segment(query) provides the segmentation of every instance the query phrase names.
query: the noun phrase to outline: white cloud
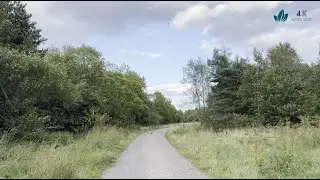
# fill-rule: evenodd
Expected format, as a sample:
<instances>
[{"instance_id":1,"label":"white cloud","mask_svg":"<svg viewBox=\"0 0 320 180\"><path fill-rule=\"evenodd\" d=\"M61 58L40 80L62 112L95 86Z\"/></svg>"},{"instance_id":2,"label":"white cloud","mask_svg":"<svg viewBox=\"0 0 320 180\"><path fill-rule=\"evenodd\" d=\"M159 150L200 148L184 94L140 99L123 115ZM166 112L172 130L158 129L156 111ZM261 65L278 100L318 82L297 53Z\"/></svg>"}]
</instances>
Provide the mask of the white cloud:
<instances>
[{"instance_id":1,"label":"white cloud","mask_svg":"<svg viewBox=\"0 0 320 180\"><path fill-rule=\"evenodd\" d=\"M119 51L121 52L120 53L126 56L139 56L150 59L159 59L161 56L161 54L157 53L147 52L136 50L131 50L123 49Z\"/></svg>"},{"instance_id":2,"label":"white cloud","mask_svg":"<svg viewBox=\"0 0 320 180\"><path fill-rule=\"evenodd\" d=\"M272 32L260 34L261 35L251 37L248 41L250 45L255 46L266 49L280 42L290 42L297 50L298 54L299 54L303 57L306 62L312 62L316 60L315 58L318 52L319 45L320 41L320 28L315 27L311 28L312 27L308 28L300 29L296 28L278 28Z\"/></svg>"},{"instance_id":3,"label":"white cloud","mask_svg":"<svg viewBox=\"0 0 320 180\"><path fill-rule=\"evenodd\" d=\"M244 14L249 12L253 10L260 10L267 11L271 9L275 8L281 4L289 4L293 1L284 1L286 2L279 1L251 2L247 2L229 1L231 2L226 2L218 5L211 8L208 6L211 4L202 3L196 4L191 6L186 9L181 11L172 19L170 23L174 28L181 29L197 24L203 24L207 26L209 24L213 21L217 21L220 16L223 22L223 15L229 13L233 13ZM204 30L205 33L208 30ZM208 29L206 26L205 29Z\"/></svg>"},{"instance_id":4,"label":"white cloud","mask_svg":"<svg viewBox=\"0 0 320 180\"><path fill-rule=\"evenodd\" d=\"M224 2L214 6L208 4L202 3L190 6L175 16L170 23L178 29L190 27L194 27L195 24L199 25L203 25L203 29L202 33L208 37L209 41L205 40L201 41L200 49L208 52L215 47L225 46L231 49L240 55L250 56L250 53L255 46L265 50L278 43L286 41L291 43L297 50L297 51L306 61L310 62L316 60L319 43L319 31L320 27L316 18L320 13L320 2L303 2L281 1L268 1L263 2ZM312 17L314 21L308 22L294 22L290 19L296 16L297 10L306 9L308 17ZM283 23L278 23L274 22L273 15L278 13L282 8L288 15L290 20ZM194 12L195 8L199 12ZM193 17L193 14L198 15Z\"/></svg>"},{"instance_id":5,"label":"white cloud","mask_svg":"<svg viewBox=\"0 0 320 180\"><path fill-rule=\"evenodd\" d=\"M188 84L180 84L176 83L178 84L164 84L152 86L148 87L147 90L150 93L155 93L153 92L158 91L166 93L175 92L173 93L181 94L187 91L191 86Z\"/></svg>"},{"instance_id":6,"label":"white cloud","mask_svg":"<svg viewBox=\"0 0 320 180\"><path fill-rule=\"evenodd\" d=\"M214 50L212 49L216 46L212 45L214 44L206 40L202 40L201 43L200 49L207 50L211 50L209 51Z\"/></svg>"},{"instance_id":7,"label":"white cloud","mask_svg":"<svg viewBox=\"0 0 320 180\"><path fill-rule=\"evenodd\" d=\"M208 20L209 16L210 9L205 4L201 3L193 6L191 6L185 10L182 11L177 14L170 23L170 25L178 29L182 29L188 26L195 24L203 23Z\"/></svg>"},{"instance_id":8,"label":"white cloud","mask_svg":"<svg viewBox=\"0 0 320 180\"><path fill-rule=\"evenodd\" d=\"M285 4L289 4L293 2L291 1L266 1L250 2L252 1L247 2L231 1L232 2L227 2L223 4L221 4L212 9L210 16L215 17L225 14L223 13L228 13L232 12L241 13L243 14L253 10L261 9L262 10L269 10L275 8L280 4L282 3Z\"/></svg>"},{"instance_id":9,"label":"white cloud","mask_svg":"<svg viewBox=\"0 0 320 180\"><path fill-rule=\"evenodd\" d=\"M191 85L187 84L181 84L177 83L175 84L163 84L152 86L147 87L147 92L149 93L153 93L157 91L161 92L165 97L170 99L172 100L172 104L178 109L182 109L183 110L193 108L193 106L189 104L187 100L186 101L187 97L185 94L186 91L191 88Z\"/></svg>"}]
</instances>

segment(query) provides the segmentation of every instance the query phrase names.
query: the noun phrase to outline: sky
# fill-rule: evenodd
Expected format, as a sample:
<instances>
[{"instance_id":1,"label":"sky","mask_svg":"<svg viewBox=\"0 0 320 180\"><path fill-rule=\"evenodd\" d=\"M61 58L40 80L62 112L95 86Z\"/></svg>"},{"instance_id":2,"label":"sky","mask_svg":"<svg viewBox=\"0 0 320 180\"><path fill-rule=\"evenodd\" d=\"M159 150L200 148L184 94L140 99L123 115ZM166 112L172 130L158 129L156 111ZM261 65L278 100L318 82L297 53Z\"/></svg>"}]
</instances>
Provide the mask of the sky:
<instances>
[{"instance_id":1,"label":"sky","mask_svg":"<svg viewBox=\"0 0 320 180\"><path fill-rule=\"evenodd\" d=\"M227 47L231 49L234 55L250 58L254 47L264 51L280 42L291 42L305 62L311 63L317 61L320 39L320 2L312 1L307 2L299 1L261 1L257 2L207 1L178 1L122 1L86 1L68 1L63 2L53 1L26 1L28 13L32 14L32 20L37 22L37 27L42 29L41 35L49 40L41 46L48 47L61 47L65 45L71 45L78 46L83 44L92 46L102 53L106 60L119 65L126 64L146 79L147 91L151 93L157 90L162 92L166 97L171 99L173 104L179 109L187 109L191 107L187 102L188 97L185 93L189 86L181 84L183 68L189 59L199 57L205 60L211 57L213 48ZM278 22L274 21L274 15L278 15L282 8L289 18L284 22ZM299 10L302 16L302 11L306 10L306 16L300 18L309 18L310 21L294 21Z\"/></svg>"}]
</instances>

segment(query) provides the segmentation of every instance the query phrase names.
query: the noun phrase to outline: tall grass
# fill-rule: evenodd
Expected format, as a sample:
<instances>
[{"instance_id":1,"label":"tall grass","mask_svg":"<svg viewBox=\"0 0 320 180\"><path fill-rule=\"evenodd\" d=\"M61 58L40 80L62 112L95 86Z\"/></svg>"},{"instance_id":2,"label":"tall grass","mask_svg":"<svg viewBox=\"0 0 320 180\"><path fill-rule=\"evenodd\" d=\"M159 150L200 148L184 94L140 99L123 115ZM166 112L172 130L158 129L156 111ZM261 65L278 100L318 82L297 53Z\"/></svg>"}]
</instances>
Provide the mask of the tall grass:
<instances>
[{"instance_id":1,"label":"tall grass","mask_svg":"<svg viewBox=\"0 0 320 180\"><path fill-rule=\"evenodd\" d=\"M82 135L82 137L74 138L70 133L58 133L48 135L51 137L55 137L55 141L49 143L45 141L41 143L27 142L22 142L14 144L5 142L5 140L1 140L0 145L0 178L96 178L100 177L105 168L113 164L116 160L120 152L139 134L143 131L150 129L151 128L146 128L143 130L129 130L110 127L99 128L94 129L86 135Z\"/></svg>"},{"instance_id":2,"label":"tall grass","mask_svg":"<svg viewBox=\"0 0 320 180\"><path fill-rule=\"evenodd\" d=\"M286 127L264 128L253 128L241 130L228 130L218 133L203 129L197 124L197 125L181 127L167 133L167 138L178 150L182 155L190 159L196 167L205 172L210 176L214 178L320 178L320 129L313 127L308 127L290 128Z\"/></svg>"}]
</instances>

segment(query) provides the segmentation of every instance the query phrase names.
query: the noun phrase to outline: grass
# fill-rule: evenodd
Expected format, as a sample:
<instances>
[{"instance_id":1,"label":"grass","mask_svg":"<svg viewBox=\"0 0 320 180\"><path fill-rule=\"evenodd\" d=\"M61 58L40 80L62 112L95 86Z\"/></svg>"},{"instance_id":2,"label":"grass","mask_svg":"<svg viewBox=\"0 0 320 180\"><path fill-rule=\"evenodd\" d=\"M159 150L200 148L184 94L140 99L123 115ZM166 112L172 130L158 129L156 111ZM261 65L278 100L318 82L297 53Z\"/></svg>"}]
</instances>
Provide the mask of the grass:
<instances>
[{"instance_id":1,"label":"grass","mask_svg":"<svg viewBox=\"0 0 320 180\"><path fill-rule=\"evenodd\" d=\"M0 178L99 178L107 167L109 167L115 163L119 155L131 141L132 141L141 133L158 127L146 127L139 129L131 130L121 129L113 127L96 128L87 134L76 138L68 133L52 133L48 136L55 139L53 143L48 143L48 141L40 143L26 142L21 142L17 144L8 143L3 140L0 140Z\"/></svg>"},{"instance_id":2,"label":"grass","mask_svg":"<svg viewBox=\"0 0 320 180\"><path fill-rule=\"evenodd\" d=\"M209 177L216 178L320 178L320 129L312 127L300 127L296 129L284 127L266 128L253 128L241 130L227 130L217 133L201 128L199 124L181 127L167 133L166 135L168 139L177 149L182 155L189 159L198 168L206 173Z\"/></svg>"}]
</instances>

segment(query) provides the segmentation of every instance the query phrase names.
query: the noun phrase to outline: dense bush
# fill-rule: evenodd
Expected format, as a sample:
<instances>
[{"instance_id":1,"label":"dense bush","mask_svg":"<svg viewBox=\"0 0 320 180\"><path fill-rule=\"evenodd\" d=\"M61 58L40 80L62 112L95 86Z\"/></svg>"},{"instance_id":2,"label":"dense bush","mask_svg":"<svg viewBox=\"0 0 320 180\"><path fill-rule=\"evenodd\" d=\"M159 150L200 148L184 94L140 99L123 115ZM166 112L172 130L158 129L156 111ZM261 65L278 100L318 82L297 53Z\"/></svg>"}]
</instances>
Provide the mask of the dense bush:
<instances>
[{"instance_id":1,"label":"dense bush","mask_svg":"<svg viewBox=\"0 0 320 180\"><path fill-rule=\"evenodd\" d=\"M183 121L186 122L200 122L201 120L200 115L198 109L192 109L194 110L189 109L185 111L183 115Z\"/></svg>"}]
</instances>

